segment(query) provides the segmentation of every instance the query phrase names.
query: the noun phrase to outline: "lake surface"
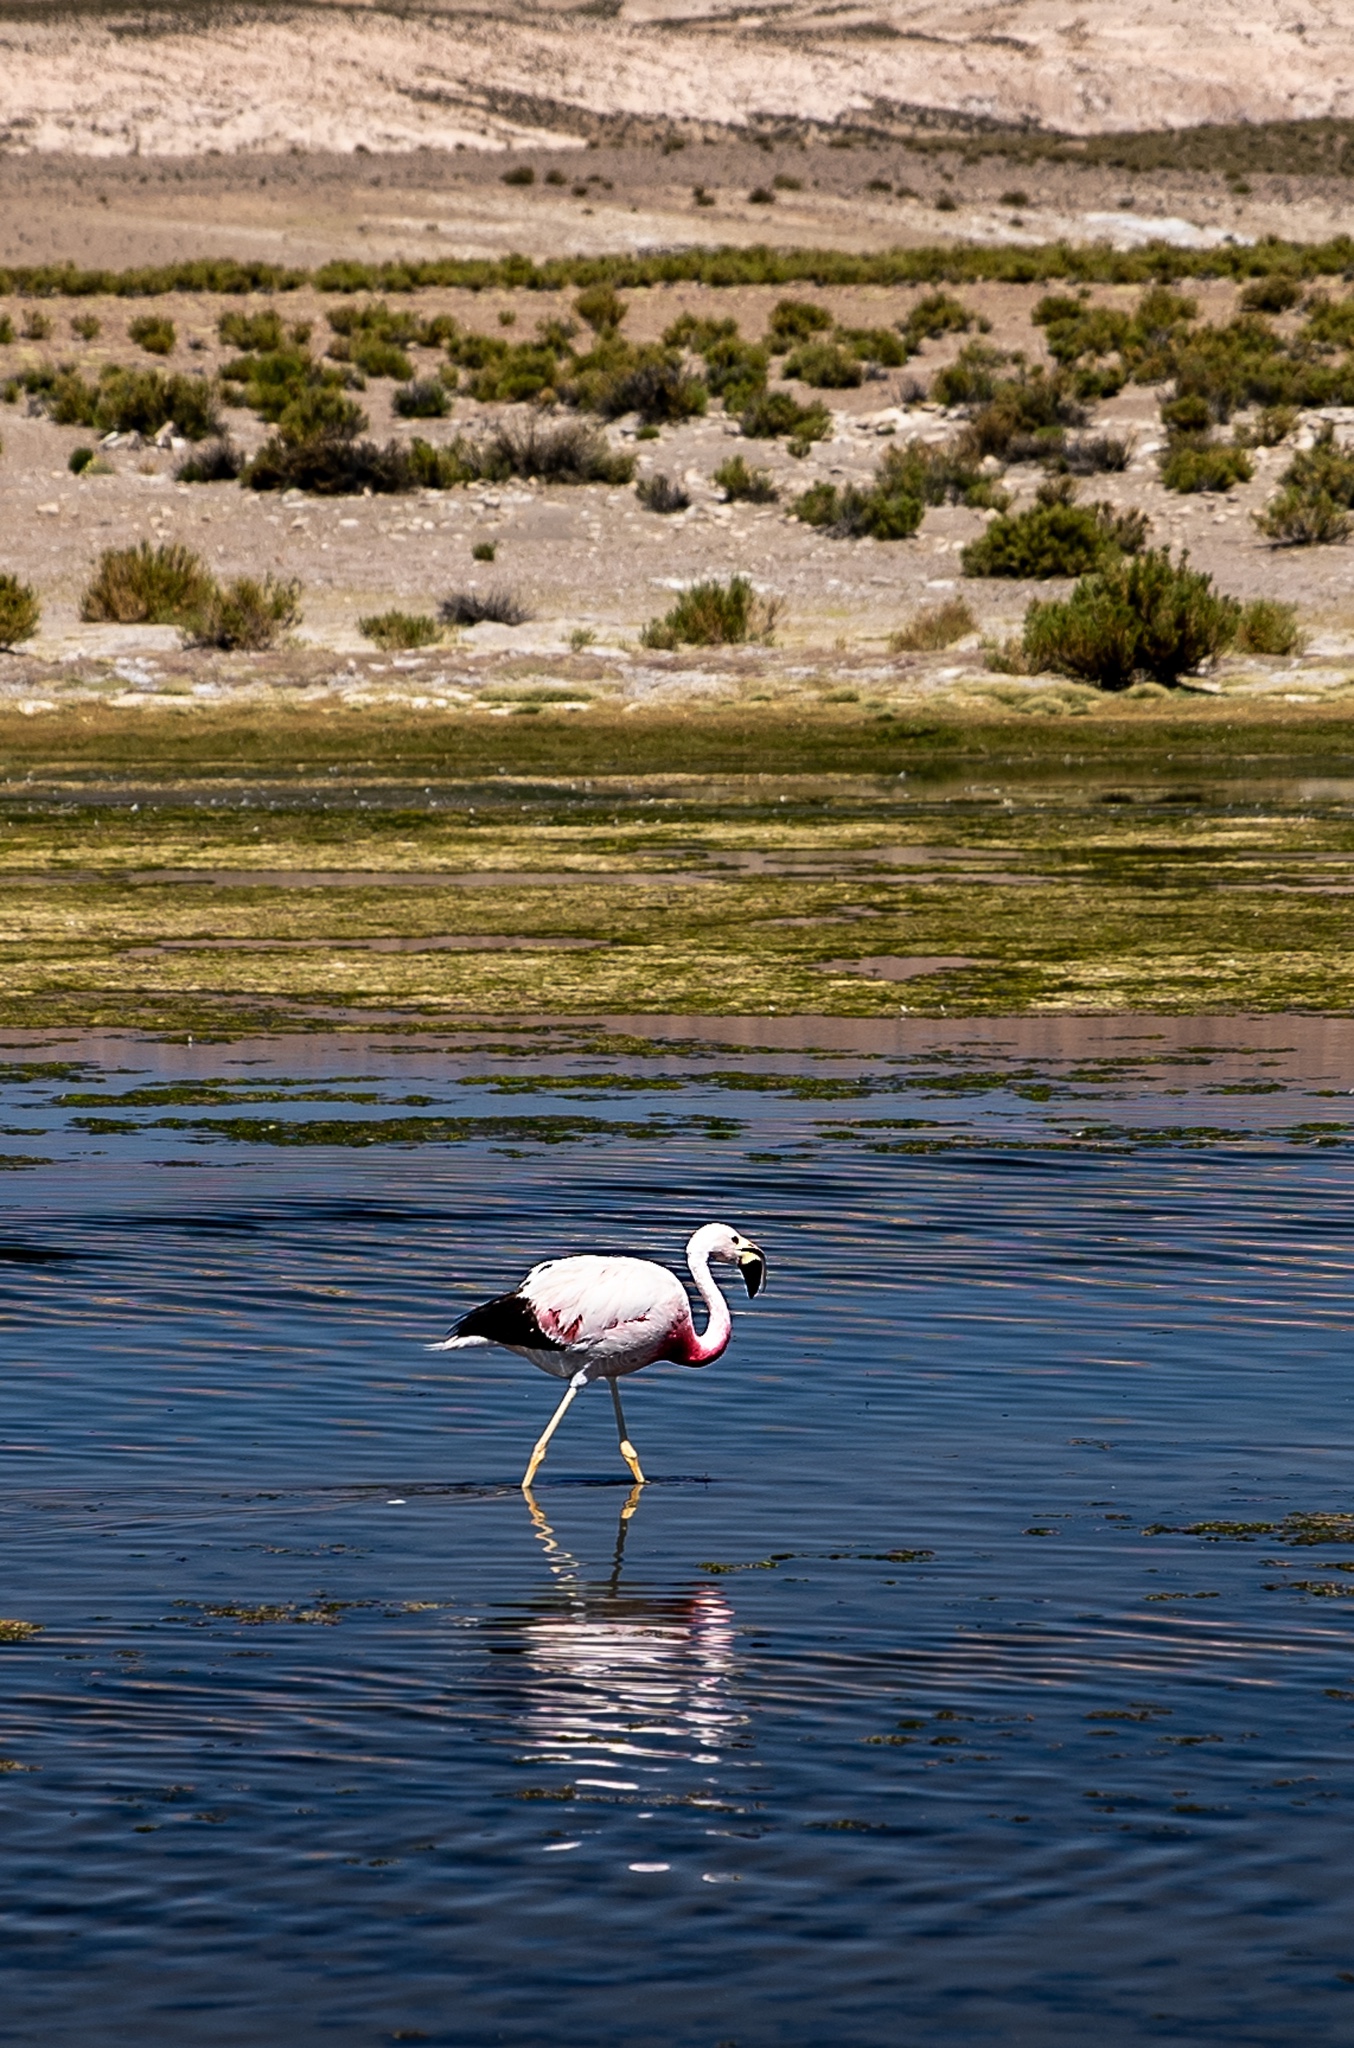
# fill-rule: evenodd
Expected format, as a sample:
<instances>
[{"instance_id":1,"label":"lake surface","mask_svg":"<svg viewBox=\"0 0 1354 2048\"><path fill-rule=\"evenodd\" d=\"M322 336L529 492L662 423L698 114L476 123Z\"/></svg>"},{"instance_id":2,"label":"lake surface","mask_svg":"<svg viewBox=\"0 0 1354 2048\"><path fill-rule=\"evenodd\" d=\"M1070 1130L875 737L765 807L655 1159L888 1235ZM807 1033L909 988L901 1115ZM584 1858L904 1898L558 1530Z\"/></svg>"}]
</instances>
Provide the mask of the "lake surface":
<instances>
[{"instance_id":1,"label":"lake surface","mask_svg":"<svg viewBox=\"0 0 1354 2048\"><path fill-rule=\"evenodd\" d=\"M202 1045L53 1037L8 1041L0 1102L3 1615L40 1631L0 1643L0 1823L5 1973L0 2042L167 2048L357 2048L393 2040L590 2048L842 2048L842 2044L1347 2044L1354 2023L1354 1385L1350 1340L1354 1234L1354 1022L1240 1018L881 1022L687 1019ZM765 1246L771 1278L710 1370L654 1367L626 1389L629 1428L653 1483L633 1496L601 1389L575 1403L527 1505L516 1482L560 1389L511 1355L427 1353L455 1316L556 1251L626 1247L677 1265L691 1228L724 1218Z\"/></svg>"}]
</instances>

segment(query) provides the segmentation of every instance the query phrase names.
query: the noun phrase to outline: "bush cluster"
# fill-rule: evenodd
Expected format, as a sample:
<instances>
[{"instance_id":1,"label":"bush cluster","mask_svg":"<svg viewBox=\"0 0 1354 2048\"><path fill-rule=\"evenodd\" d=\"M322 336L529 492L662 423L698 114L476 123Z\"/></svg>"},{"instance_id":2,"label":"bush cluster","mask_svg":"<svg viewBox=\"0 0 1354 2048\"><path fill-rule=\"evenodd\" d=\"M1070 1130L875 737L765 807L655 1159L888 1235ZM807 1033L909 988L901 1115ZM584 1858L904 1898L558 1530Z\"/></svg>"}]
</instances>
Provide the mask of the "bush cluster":
<instances>
[{"instance_id":1,"label":"bush cluster","mask_svg":"<svg viewBox=\"0 0 1354 2048\"><path fill-rule=\"evenodd\" d=\"M484 591L464 590L452 593L439 606L439 619L442 624L457 627L472 627L481 623L497 623L515 627L529 621L532 615L525 603L508 587L499 584Z\"/></svg>"},{"instance_id":2,"label":"bush cluster","mask_svg":"<svg viewBox=\"0 0 1354 2048\"><path fill-rule=\"evenodd\" d=\"M10 573L0 573L0 650L9 651L33 636L40 621L41 607L33 589Z\"/></svg>"},{"instance_id":3,"label":"bush cluster","mask_svg":"<svg viewBox=\"0 0 1354 2048\"><path fill-rule=\"evenodd\" d=\"M1116 555L1137 553L1144 545L1148 528L1147 516L1137 510L1121 513L1104 501L1087 506L1075 502L1075 486L1066 478L1041 485L1034 505L1019 514L1000 515L991 521L982 535L963 549L960 559L966 576L1038 579L1080 575L1099 567Z\"/></svg>"},{"instance_id":4,"label":"bush cluster","mask_svg":"<svg viewBox=\"0 0 1354 2048\"><path fill-rule=\"evenodd\" d=\"M1254 473L1254 465L1244 448L1234 444L1219 443L1206 435L1182 434L1172 437L1160 463L1160 476L1164 489L1182 493L1228 492L1239 482L1249 481Z\"/></svg>"},{"instance_id":5,"label":"bush cluster","mask_svg":"<svg viewBox=\"0 0 1354 2048\"><path fill-rule=\"evenodd\" d=\"M888 638L890 650L895 653L937 651L947 648L977 630L977 622L966 601L958 597L949 599L934 607L921 609Z\"/></svg>"},{"instance_id":6,"label":"bush cluster","mask_svg":"<svg viewBox=\"0 0 1354 2048\"><path fill-rule=\"evenodd\" d=\"M1240 625L1243 607L1234 599L1218 594L1209 575L1189 569L1187 553L1173 563L1168 550L1146 551L1134 557L1117 556L1079 582L1066 600L1031 603L1022 630L1025 665L1034 672L1053 671L1082 679L1108 691L1123 690L1138 674L1167 687L1232 645Z\"/></svg>"},{"instance_id":7,"label":"bush cluster","mask_svg":"<svg viewBox=\"0 0 1354 2048\"><path fill-rule=\"evenodd\" d=\"M386 652L407 651L434 644L443 637L444 628L438 620L428 615L412 614L393 608L379 615L371 615L358 619L359 630L378 647Z\"/></svg>"},{"instance_id":8,"label":"bush cluster","mask_svg":"<svg viewBox=\"0 0 1354 2048\"><path fill-rule=\"evenodd\" d=\"M651 620L641 633L641 643L648 648L671 650L682 644L710 646L771 639L779 608L776 600L759 598L748 578L736 575L725 584L715 580L698 582L685 589L663 618Z\"/></svg>"},{"instance_id":9,"label":"bush cluster","mask_svg":"<svg viewBox=\"0 0 1354 2048\"><path fill-rule=\"evenodd\" d=\"M685 487L660 472L641 480L636 487L636 496L645 509L658 514L674 514L688 509L692 501Z\"/></svg>"},{"instance_id":10,"label":"bush cluster","mask_svg":"<svg viewBox=\"0 0 1354 2048\"><path fill-rule=\"evenodd\" d=\"M169 624L182 627L188 645L259 651L274 645L280 635L300 622L300 584L267 576L262 582L246 576L220 586L196 553L181 543L150 544L144 541L132 547L105 550L81 601L81 618L94 622Z\"/></svg>"},{"instance_id":11,"label":"bush cluster","mask_svg":"<svg viewBox=\"0 0 1354 2048\"><path fill-rule=\"evenodd\" d=\"M751 469L740 454L727 459L713 473L712 481L718 488L722 489L728 502L742 501L766 504L777 502L779 493L768 471L760 469Z\"/></svg>"},{"instance_id":12,"label":"bush cluster","mask_svg":"<svg viewBox=\"0 0 1354 2048\"><path fill-rule=\"evenodd\" d=\"M56 424L85 426L97 432L136 432L149 437L171 423L184 438L195 442L221 430L216 388L207 378L146 368L103 367L96 382L87 382L72 366L28 366L13 382L38 398Z\"/></svg>"},{"instance_id":13,"label":"bush cluster","mask_svg":"<svg viewBox=\"0 0 1354 2048\"><path fill-rule=\"evenodd\" d=\"M1344 542L1350 534L1354 512L1354 452L1337 444L1333 424L1326 422L1310 449L1298 451L1279 479L1280 490L1256 520L1259 530L1278 545L1298 546Z\"/></svg>"}]
</instances>

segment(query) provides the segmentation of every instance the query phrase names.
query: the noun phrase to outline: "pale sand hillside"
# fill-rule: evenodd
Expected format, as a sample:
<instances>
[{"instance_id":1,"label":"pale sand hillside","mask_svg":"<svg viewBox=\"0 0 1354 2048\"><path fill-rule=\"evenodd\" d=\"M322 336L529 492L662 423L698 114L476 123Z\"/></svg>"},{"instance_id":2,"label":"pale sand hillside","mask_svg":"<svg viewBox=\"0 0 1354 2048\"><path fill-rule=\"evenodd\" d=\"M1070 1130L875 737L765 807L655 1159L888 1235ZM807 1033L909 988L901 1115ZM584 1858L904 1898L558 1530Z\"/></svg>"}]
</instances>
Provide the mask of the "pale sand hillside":
<instances>
[{"instance_id":1,"label":"pale sand hillside","mask_svg":"<svg viewBox=\"0 0 1354 2048\"><path fill-rule=\"evenodd\" d=\"M328 6L255 14L70 15L0 20L0 148L13 151L184 157L213 151L479 149L580 138L590 120L620 116L734 129L756 121L869 122L886 127L921 111L1080 132L1354 114L1354 38L1341 0L1124 0L1077 9L1064 0L995 6L931 0L743 11L714 0L627 0L611 19L602 3L583 12L401 11Z\"/></svg>"}]
</instances>

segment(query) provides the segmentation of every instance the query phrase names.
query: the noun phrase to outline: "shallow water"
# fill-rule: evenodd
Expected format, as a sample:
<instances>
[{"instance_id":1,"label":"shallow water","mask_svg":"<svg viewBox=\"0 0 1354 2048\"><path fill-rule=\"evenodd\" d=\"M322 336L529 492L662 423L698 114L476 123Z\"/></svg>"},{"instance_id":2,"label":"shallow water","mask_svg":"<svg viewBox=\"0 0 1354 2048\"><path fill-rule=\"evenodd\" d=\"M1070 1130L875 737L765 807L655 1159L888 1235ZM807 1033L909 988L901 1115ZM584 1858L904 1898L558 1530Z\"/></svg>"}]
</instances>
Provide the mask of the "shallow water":
<instances>
[{"instance_id":1,"label":"shallow water","mask_svg":"<svg viewBox=\"0 0 1354 2048\"><path fill-rule=\"evenodd\" d=\"M1048 1019L1011 1023L633 1019L620 1027L173 1047L113 1039L9 1043L0 1151L35 1163L0 1177L4 1613L42 1632L0 1645L0 1830L7 1967L0 2042L166 2044L563 2043L638 2048L915 2043L1346 2043L1354 2022L1354 1940L1348 1911L1354 1715L1354 1408L1349 1365L1354 1024L1316 1019ZM600 1391L575 1406L538 1481L534 1520L515 1483L559 1388L511 1356L426 1353L454 1315L554 1250L620 1245L677 1263L686 1232L719 1215L766 1246L771 1280L712 1369L653 1368L626 1389L628 1421L653 1482L635 1502Z\"/></svg>"}]
</instances>

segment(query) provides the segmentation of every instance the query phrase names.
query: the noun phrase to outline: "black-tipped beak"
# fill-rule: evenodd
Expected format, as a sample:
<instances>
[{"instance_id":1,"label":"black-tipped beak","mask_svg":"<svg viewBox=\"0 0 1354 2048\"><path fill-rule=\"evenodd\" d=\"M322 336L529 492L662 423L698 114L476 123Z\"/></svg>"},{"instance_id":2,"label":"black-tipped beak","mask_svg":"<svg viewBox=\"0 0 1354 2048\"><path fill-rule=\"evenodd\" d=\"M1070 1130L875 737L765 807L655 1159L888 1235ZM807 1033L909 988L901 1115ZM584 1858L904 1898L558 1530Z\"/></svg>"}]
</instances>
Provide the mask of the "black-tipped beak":
<instances>
[{"instance_id":1,"label":"black-tipped beak","mask_svg":"<svg viewBox=\"0 0 1354 2048\"><path fill-rule=\"evenodd\" d=\"M750 1297L755 1297L764 1284L767 1272L767 1263L764 1255L758 1247L748 1244L739 1255L738 1264Z\"/></svg>"}]
</instances>

